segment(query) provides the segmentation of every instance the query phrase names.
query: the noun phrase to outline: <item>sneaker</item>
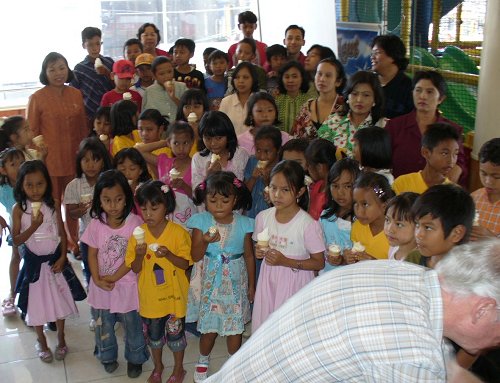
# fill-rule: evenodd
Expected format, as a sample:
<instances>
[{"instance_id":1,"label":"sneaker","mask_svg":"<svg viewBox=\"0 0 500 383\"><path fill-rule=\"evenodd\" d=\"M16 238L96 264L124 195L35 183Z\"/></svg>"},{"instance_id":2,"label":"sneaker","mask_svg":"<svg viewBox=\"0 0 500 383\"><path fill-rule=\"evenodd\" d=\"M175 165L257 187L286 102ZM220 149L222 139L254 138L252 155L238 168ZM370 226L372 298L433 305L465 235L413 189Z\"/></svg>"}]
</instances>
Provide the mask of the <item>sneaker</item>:
<instances>
[{"instance_id":1,"label":"sneaker","mask_svg":"<svg viewBox=\"0 0 500 383\"><path fill-rule=\"evenodd\" d=\"M91 319L89 323L89 330L93 332L94 330L95 332L96 323L97 322L93 319Z\"/></svg>"},{"instance_id":2,"label":"sneaker","mask_svg":"<svg viewBox=\"0 0 500 383\"><path fill-rule=\"evenodd\" d=\"M142 364L135 364L128 362L127 365L127 374L129 378L136 378L140 376L142 372Z\"/></svg>"},{"instance_id":3,"label":"sneaker","mask_svg":"<svg viewBox=\"0 0 500 383\"><path fill-rule=\"evenodd\" d=\"M107 363L103 363L105 371L109 373L113 373L118 367L119 366L118 362L114 361L115 362Z\"/></svg>"},{"instance_id":4,"label":"sneaker","mask_svg":"<svg viewBox=\"0 0 500 383\"><path fill-rule=\"evenodd\" d=\"M208 369L209 365L207 364L203 364L199 363L195 365L194 379L194 383L197 383L205 381L208 377Z\"/></svg>"}]
</instances>

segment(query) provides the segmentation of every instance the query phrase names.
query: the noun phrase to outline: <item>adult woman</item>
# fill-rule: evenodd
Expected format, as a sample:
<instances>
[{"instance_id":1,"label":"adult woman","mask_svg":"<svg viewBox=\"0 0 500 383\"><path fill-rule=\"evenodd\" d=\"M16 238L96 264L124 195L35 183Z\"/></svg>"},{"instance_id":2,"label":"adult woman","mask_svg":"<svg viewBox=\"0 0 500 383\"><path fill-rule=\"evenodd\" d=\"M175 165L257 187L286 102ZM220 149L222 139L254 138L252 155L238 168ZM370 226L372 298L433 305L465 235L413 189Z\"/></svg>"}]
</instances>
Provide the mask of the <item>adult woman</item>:
<instances>
[{"instance_id":1,"label":"adult woman","mask_svg":"<svg viewBox=\"0 0 500 383\"><path fill-rule=\"evenodd\" d=\"M301 107L308 99L315 96L308 93L309 85L308 77L302 65L295 61L290 61L280 68L278 76L278 82L279 94L276 98L276 103L278 107L278 120L281 122L280 129L289 133Z\"/></svg>"},{"instance_id":2,"label":"adult woman","mask_svg":"<svg viewBox=\"0 0 500 383\"><path fill-rule=\"evenodd\" d=\"M160 30L152 23L145 23L138 29L137 37L143 45L143 53L148 53L154 56L165 56L169 57L169 53L156 47L161 40Z\"/></svg>"},{"instance_id":3,"label":"adult woman","mask_svg":"<svg viewBox=\"0 0 500 383\"><path fill-rule=\"evenodd\" d=\"M345 90L344 95L346 102L344 110L331 114L318 130L318 136L333 142L337 148L344 149L347 155L351 155L353 150L354 134L360 129L375 125L381 127L385 127L385 120L382 115L384 101L382 88L376 75L367 71L359 71L350 77Z\"/></svg>"},{"instance_id":4,"label":"adult woman","mask_svg":"<svg viewBox=\"0 0 500 383\"><path fill-rule=\"evenodd\" d=\"M425 167L425 161L421 154L421 139L429 124L440 122L452 123L461 137L463 128L441 116L437 107L443 102L446 96L446 84L444 79L439 73L432 71L418 71L413 78L413 99L416 109L409 113L390 120L385 127L390 133L392 143L393 159L393 171L394 177L421 170ZM465 162L463 147L460 143L460 149L456 166L452 170L448 177L452 182L465 181L467 169Z\"/></svg>"},{"instance_id":5,"label":"adult woman","mask_svg":"<svg viewBox=\"0 0 500 383\"><path fill-rule=\"evenodd\" d=\"M308 100L302 107L295 121L291 131L295 137L312 139L317 136L317 130L330 115L340 110L343 104L343 98L339 93L342 91L346 81L345 71L341 63L336 59L332 58L321 60L318 66L315 78L315 86L319 93L317 98Z\"/></svg>"},{"instance_id":6,"label":"adult woman","mask_svg":"<svg viewBox=\"0 0 500 383\"><path fill-rule=\"evenodd\" d=\"M82 94L78 89L65 85L73 79L73 72L69 69L67 59L59 53L51 52L44 59L39 78L44 87L36 92L30 97L27 109L27 117L34 136L42 135L47 149L47 156L45 160L51 179L54 198L61 200L66 186L75 176L75 170L76 155L80 141L89 134ZM69 226L69 231L76 234L76 222Z\"/></svg>"},{"instance_id":7,"label":"adult woman","mask_svg":"<svg viewBox=\"0 0 500 383\"><path fill-rule=\"evenodd\" d=\"M382 35L376 37L372 42L372 52L371 56L372 70L378 74L380 82L383 88L385 101L385 117L392 118L408 113L414 108L411 93L411 79L403 73L408 64L408 59L405 57L406 51L404 44L398 36L392 35Z\"/></svg>"}]
</instances>

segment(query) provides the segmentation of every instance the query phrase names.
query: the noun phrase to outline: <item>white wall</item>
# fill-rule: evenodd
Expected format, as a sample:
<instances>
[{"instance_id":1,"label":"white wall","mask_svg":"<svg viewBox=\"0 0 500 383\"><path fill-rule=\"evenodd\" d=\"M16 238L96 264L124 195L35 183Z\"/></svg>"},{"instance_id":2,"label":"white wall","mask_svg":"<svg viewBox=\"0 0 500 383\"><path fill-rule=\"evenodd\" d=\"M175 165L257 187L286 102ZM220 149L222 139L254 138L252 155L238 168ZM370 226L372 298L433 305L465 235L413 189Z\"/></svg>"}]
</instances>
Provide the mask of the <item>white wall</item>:
<instances>
[{"instance_id":1,"label":"white wall","mask_svg":"<svg viewBox=\"0 0 500 383\"><path fill-rule=\"evenodd\" d=\"M305 55L308 48L314 44L319 44L330 47L337 54L336 16L335 13L335 0L259 0L260 9L259 26L262 37L262 41L268 45L277 44L283 44L284 34L286 28L292 24L297 24L305 29L305 45L302 51Z\"/></svg>"}]
</instances>

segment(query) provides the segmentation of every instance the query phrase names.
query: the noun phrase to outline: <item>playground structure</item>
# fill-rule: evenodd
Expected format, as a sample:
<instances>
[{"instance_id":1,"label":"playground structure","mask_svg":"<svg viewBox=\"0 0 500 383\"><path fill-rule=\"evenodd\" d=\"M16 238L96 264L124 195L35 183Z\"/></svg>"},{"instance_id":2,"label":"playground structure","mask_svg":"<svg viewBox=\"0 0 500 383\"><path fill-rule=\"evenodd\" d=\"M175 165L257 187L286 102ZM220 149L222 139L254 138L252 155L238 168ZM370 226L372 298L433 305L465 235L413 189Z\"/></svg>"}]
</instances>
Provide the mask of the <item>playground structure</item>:
<instances>
[{"instance_id":1,"label":"playground structure","mask_svg":"<svg viewBox=\"0 0 500 383\"><path fill-rule=\"evenodd\" d=\"M472 3L479 14L486 10L486 0L471 0L467 1L449 0L378 0L374 1L362 0L342 0L340 5L339 20L343 22L372 23L381 25L382 33L391 33L398 34L406 45L410 62L407 71L410 76L418 70L436 70L447 80L448 92L446 100L441 104L440 109L444 116L464 127L464 134L469 138L473 133L475 124L480 57L482 41L462 41L464 20L464 3ZM448 41L440 41L440 31L443 19L450 11L457 12L451 19L455 26L454 37ZM432 36L429 40L429 31L432 26ZM466 15L468 19L471 13L469 9Z\"/></svg>"}]
</instances>

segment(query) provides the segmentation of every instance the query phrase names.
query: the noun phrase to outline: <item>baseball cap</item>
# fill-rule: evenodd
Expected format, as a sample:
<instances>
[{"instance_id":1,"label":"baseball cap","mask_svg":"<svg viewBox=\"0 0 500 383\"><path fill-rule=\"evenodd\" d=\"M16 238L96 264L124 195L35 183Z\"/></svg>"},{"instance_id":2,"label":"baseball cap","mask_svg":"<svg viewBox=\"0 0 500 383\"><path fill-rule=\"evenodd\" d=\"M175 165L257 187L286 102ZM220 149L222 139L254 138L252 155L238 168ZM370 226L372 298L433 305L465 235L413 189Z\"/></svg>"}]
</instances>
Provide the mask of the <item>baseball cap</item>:
<instances>
[{"instance_id":1,"label":"baseball cap","mask_svg":"<svg viewBox=\"0 0 500 383\"><path fill-rule=\"evenodd\" d=\"M127 78L133 78L135 73L135 69L134 65L131 61L127 60L117 60L113 65L113 73L118 76L118 78L122 79Z\"/></svg>"},{"instance_id":2,"label":"baseball cap","mask_svg":"<svg viewBox=\"0 0 500 383\"><path fill-rule=\"evenodd\" d=\"M141 65L151 65L155 57L150 54L146 53L141 53L143 54L138 55L135 60L135 67L137 67Z\"/></svg>"}]
</instances>

